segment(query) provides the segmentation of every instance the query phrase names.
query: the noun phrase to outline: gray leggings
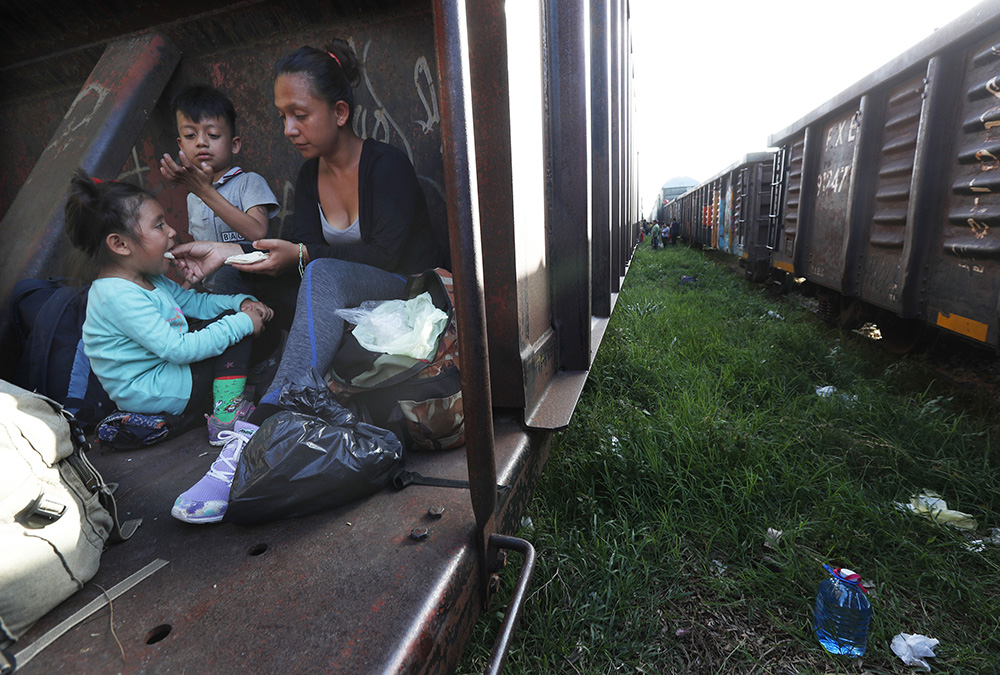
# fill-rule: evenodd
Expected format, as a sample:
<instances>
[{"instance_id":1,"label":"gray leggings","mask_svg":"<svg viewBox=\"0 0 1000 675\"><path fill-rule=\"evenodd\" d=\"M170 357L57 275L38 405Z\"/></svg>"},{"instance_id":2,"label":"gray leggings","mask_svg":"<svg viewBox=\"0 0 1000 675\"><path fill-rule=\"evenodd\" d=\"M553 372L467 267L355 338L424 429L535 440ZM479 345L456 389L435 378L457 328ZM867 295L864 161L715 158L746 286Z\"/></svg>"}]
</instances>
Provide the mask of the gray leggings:
<instances>
[{"instance_id":1,"label":"gray leggings","mask_svg":"<svg viewBox=\"0 0 1000 675\"><path fill-rule=\"evenodd\" d=\"M270 387L261 399L262 403L276 404L282 384L290 382L306 382L312 367L323 377L329 369L343 336L344 321L335 313L336 309L355 307L367 300L401 299L406 283L406 278L368 265L329 258L313 260L307 267L299 289L294 319L277 372Z\"/></svg>"}]
</instances>

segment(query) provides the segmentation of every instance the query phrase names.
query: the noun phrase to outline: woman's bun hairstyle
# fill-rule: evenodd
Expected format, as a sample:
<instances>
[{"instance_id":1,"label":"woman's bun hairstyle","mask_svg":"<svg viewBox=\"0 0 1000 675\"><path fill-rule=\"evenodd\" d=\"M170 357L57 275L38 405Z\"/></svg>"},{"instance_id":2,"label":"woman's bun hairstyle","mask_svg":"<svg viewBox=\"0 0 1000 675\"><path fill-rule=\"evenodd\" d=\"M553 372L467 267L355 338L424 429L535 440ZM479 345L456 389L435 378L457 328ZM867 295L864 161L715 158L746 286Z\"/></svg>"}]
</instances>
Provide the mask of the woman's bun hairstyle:
<instances>
[{"instance_id":1,"label":"woman's bun hairstyle","mask_svg":"<svg viewBox=\"0 0 1000 675\"><path fill-rule=\"evenodd\" d=\"M354 103L353 88L360 84L360 65L356 55L347 41L336 37L322 49L306 46L301 47L280 59L275 66L274 73L275 77L288 74L302 74L307 76L317 97L323 99L331 106L342 100L348 104L350 111L348 122L353 118Z\"/></svg>"},{"instance_id":2,"label":"woman's bun hairstyle","mask_svg":"<svg viewBox=\"0 0 1000 675\"><path fill-rule=\"evenodd\" d=\"M143 189L128 183L113 181L102 181L93 178L79 168L71 180L65 208L65 231L73 245L92 259L104 257L106 250L104 242L108 234L117 233L132 237L134 232L140 206L153 196Z\"/></svg>"}]
</instances>

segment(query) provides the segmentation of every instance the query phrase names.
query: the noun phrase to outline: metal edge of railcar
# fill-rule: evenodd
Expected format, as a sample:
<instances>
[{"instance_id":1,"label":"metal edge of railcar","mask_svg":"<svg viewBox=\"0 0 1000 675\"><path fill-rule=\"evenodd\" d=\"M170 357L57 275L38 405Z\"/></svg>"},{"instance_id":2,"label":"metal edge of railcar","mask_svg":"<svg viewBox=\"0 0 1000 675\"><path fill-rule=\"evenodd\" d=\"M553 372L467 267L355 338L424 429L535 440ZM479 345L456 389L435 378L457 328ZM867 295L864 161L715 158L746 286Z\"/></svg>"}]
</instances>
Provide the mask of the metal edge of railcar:
<instances>
[{"instance_id":1,"label":"metal edge of railcar","mask_svg":"<svg viewBox=\"0 0 1000 675\"><path fill-rule=\"evenodd\" d=\"M568 424L628 267L635 240L637 193L631 131L631 60L627 0L609 3L561 0L540 3L545 101L561 100L562 108L544 107L545 163L565 172L560 183L546 185L540 218L554 228L546 242L552 260L536 272L536 288L527 288L517 268L519 248L490 248L495 232L510 235L533 225L515 223L510 208L513 174L509 152L498 140L507 114L488 95L509 96L505 71L507 30L500 4L437 0L429 3L438 89L448 228L455 276L468 441L462 458L420 458L426 472L466 471L471 488L464 500L449 494L404 498L389 493L332 514L256 528L193 533L147 511L147 551L135 540L107 550L96 580L109 586L139 567L147 552L172 562L116 601L110 636L94 614L48 647L29 668L48 670L80 666L150 671L190 664L198 653L214 670L279 662L363 671L435 672L454 669L476 617L496 592L495 574L505 547L530 554L530 545L510 538L545 460L551 430ZM25 180L0 229L32 237L24 249L6 248L5 294L13 278L43 273L57 249L59 204L69 162L108 177L142 169L134 146L183 55L155 29L182 24L188 8L155 6L129 31L74 46L53 38L60 54L48 54L43 45L28 66L44 80L46 68L86 81L46 149ZM135 483L182 485L200 471L180 470L168 452L194 457L202 448L179 442L141 457L104 456L105 472L124 472L122 502L126 508L145 507ZM281 2L240 2L200 15L203 37L246 26L247 21L282 23ZM342 582L336 562L365 563L353 546L373 556L375 570L355 570L346 586L371 605L350 608L351 629L326 624L340 609L331 583L314 579L322 573ZM426 528L426 504L438 498L460 519L419 545L398 534L410 522ZM41 640L56 624L101 594L88 587L42 619L26 638ZM544 292L550 328L525 327L528 303ZM235 580L184 561L198 551L223 566L233 561ZM517 610L506 624L489 670L500 670ZM32 11L48 19L71 6L51 2ZM521 372L512 385L495 386L490 373ZM224 630L256 631L233 646L225 642ZM80 68L80 53L93 52L94 70ZM560 213L558 204L583 203L578 212ZM23 192L34 198L35 208L15 204ZM590 88L571 75L590 71ZM353 537L385 537L382 547ZM0 74L17 79L17 68L5 65ZM8 27L27 28L29 12ZM587 61L589 48L609 58ZM213 596L217 587L225 587L228 601ZM378 6L392 13L400 3L385 2ZM524 574L514 600L524 599ZM585 34L583 13L589 12L590 35ZM30 217L45 219L32 232ZM497 482L512 487L498 496ZM372 593L383 583L393 592ZM513 339L503 332L514 324ZM82 138L84 149L70 147Z\"/></svg>"}]
</instances>

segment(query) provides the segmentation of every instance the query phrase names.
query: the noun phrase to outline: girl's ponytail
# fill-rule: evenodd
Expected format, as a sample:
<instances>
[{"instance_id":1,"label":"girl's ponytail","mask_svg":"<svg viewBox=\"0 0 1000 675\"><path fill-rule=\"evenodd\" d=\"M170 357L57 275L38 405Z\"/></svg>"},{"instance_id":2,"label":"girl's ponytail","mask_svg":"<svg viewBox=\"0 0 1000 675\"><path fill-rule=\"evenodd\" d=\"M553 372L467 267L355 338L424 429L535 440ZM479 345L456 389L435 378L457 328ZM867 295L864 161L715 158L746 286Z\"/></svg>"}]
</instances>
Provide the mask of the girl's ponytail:
<instances>
[{"instance_id":1,"label":"girl's ponytail","mask_svg":"<svg viewBox=\"0 0 1000 675\"><path fill-rule=\"evenodd\" d=\"M71 181L65 208L65 231L73 245L92 259L103 260L106 252L105 240L109 234L118 233L129 237L133 236L139 209L146 200L153 197L148 192L134 185L113 181L104 182L90 177L84 170L78 169Z\"/></svg>"}]
</instances>

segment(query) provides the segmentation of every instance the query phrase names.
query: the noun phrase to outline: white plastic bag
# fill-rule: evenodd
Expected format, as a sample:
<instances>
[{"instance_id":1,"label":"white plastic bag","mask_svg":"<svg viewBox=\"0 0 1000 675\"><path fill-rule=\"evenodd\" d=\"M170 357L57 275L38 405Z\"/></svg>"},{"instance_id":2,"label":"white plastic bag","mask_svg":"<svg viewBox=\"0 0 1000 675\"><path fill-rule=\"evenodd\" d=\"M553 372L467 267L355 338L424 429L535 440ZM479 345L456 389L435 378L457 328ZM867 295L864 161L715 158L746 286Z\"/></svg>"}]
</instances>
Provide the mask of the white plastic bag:
<instances>
[{"instance_id":1,"label":"white plastic bag","mask_svg":"<svg viewBox=\"0 0 1000 675\"><path fill-rule=\"evenodd\" d=\"M935 656L934 648L939 644L939 640L918 634L912 634L900 633L893 638L891 645L892 650L907 666L916 667L925 671L931 670L926 658Z\"/></svg>"},{"instance_id":2,"label":"white plastic bag","mask_svg":"<svg viewBox=\"0 0 1000 675\"><path fill-rule=\"evenodd\" d=\"M361 346L371 351L409 356L413 358L424 360L431 358L437 345L437 339L448 323L448 314L434 306L430 293L425 292L409 300L367 301L357 308L337 310L337 314L355 326L353 334Z\"/></svg>"}]
</instances>

